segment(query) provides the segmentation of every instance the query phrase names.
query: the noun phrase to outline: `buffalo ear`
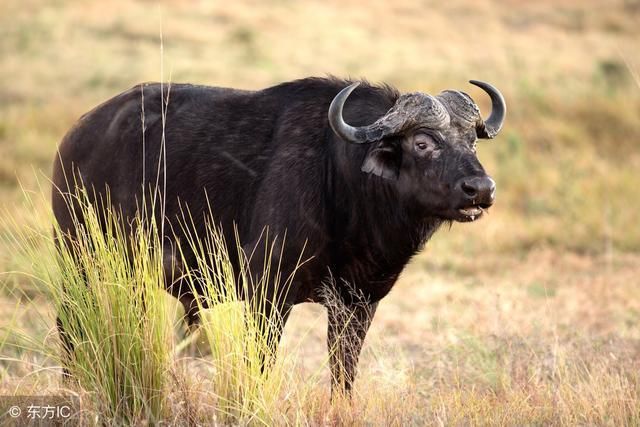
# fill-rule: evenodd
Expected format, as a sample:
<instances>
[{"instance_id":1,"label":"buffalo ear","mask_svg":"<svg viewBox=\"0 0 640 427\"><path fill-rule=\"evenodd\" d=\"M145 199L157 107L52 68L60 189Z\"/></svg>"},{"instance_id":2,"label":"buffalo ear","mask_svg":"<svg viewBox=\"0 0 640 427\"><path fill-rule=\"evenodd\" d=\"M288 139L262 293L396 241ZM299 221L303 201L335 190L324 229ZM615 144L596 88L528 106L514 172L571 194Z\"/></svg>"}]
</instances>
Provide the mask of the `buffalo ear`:
<instances>
[{"instance_id":1,"label":"buffalo ear","mask_svg":"<svg viewBox=\"0 0 640 427\"><path fill-rule=\"evenodd\" d=\"M400 145L388 140L382 140L372 149L368 152L361 167L361 172L370 173L386 179L398 179L402 157Z\"/></svg>"}]
</instances>

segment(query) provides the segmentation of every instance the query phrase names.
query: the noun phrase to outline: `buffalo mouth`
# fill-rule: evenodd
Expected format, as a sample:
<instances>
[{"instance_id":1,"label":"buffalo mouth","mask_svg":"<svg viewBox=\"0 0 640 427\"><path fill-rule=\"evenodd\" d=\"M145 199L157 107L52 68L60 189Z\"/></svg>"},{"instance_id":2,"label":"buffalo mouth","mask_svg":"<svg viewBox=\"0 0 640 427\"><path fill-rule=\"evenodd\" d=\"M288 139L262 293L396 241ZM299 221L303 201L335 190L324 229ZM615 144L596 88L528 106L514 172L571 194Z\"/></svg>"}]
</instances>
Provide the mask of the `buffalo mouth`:
<instances>
[{"instance_id":1,"label":"buffalo mouth","mask_svg":"<svg viewBox=\"0 0 640 427\"><path fill-rule=\"evenodd\" d=\"M457 216L456 220L460 222L472 222L480 218L483 214L485 208L479 205L474 205L466 207L457 209Z\"/></svg>"}]
</instances>

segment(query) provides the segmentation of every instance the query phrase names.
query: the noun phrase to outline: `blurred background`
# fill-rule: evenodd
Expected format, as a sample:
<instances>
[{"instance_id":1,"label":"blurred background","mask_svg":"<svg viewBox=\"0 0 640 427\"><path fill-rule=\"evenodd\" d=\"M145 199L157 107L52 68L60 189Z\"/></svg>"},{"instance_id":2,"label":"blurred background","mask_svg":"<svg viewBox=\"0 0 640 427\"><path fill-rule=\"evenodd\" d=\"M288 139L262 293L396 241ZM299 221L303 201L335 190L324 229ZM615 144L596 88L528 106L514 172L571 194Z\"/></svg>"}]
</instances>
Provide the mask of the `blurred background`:
<instances>
[{"instance_id":1,"label":"blurred background","mask_svg":"<svg viewBox=\"0 0 640 427\"><path fill-rule=\"evenodd\" d=\"M474 224L456 224L440 231L408 268L397 287L379 309L370 341L377 350L364 354L365 372L410 372L390 379L426 392L424 396L439 396L443 406L463 412L460 390L476 389L479 407L500 412L511 406L491 400L508 386L521 392L501 395L508 402L542 408L543 414L567 411L567 420L600 399L620 399L618 409L638 403L637 374L640 357L640 228L637 220L640 209L640 0L581 0L528 2L517 0L290 1L286 0L221 2L215 1L136 2L3 0L0 6L0 196L9 213L27 219L33 213L22 206L22 188L37 189L36 179L48 176L58 141L79 116L99 103L140 82L161 80L254 89L308 76L335 75L389 83L404 91L421 91L434 94L449 88L469 92L487 115L491 107L482 92L466 83L470 78L491 82L504 93L509 108L505 128L496 140L479 142L479 157L498 185L497 200L489 215ZM0 294L0 321L28 322L28 309L16 310L14 291ZM323 350L323 323L312 332L306 350L309 363ZM24 261L0 247L0 271L25 269ZM4 275L5 289L30 289L27 281ZM300 307L292 319L320 313L317 307ZM568 370L561 381L552 375L561 361ZM565 407L551 398L564 390ZM394 358L382 357L384 347L394 348ZM23 375L6 367L5 379ZM591 397L580 400L577 392L586 389ZM40 326L37 333L45 336L52 331ZM553 381L571 383L566 390ZM296 325L288 327L289 336L295 335ZM26 299L39 299L35 289Z\"/></svg>"},{"instance_id":2,"label":"blurred background","mask_svg":"<svg viewBox=\"0 0 640 427\"><path fill-rule=\"evenodd\" d=\"M640 2L631 0L547 2L491 1L369 1L166 2L19 1L5 0L2 4L0 88L0 192L12 196L19 180L28 183L34 168L48 173L56 145L74 121L95 105L139 82L165 80L255 89L306 76L337 75L393 84L403 91L437 92L449 88L468 91L488 114L487 98L466 82L471 78L490 81L505 93L509 108L508 122L498 140L480 144L480 156L498 183L499 201L488 220L459 228L467 250L490 244L492 250L520 250L542 245L586 253L640 249L640 228L634 225L640 202L637 193L640 129L638 71L640 67ZM162 31L164 46L163 61L159 46Z\"/></svg>"}]
</instances>

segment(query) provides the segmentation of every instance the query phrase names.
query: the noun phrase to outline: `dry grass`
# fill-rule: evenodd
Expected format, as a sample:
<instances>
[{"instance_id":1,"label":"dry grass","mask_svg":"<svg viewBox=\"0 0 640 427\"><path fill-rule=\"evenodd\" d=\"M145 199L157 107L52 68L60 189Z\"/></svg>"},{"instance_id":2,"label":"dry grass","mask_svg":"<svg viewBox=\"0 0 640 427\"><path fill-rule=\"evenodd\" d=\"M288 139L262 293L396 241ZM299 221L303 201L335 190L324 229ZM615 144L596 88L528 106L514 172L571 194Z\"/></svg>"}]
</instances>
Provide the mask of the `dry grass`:
<instances>
[{"instance_id":1,"label":"dry grass","mask_svg":"<svg viewBox=\"0 0 640 427\"><path fill-rule=\"evenodd\" d=\"M149 3L5 1L0 3L0 194L10 214L22 220L18 227L43 223L37 213L23 206L19 180L27 189L35 188L34 169L47 175L57 142L77 117L104 99L139 82L160 79L159 32L164 32L164 69L172 80L252 88L310 75L362 76L406 89L436 92L447 87L468 90L487 110L486 98L465 83L470 77L495 82L505 94L510 108L506 129L496 141L480 144L480 158L498 183L498 202L486 219L440 232L404 273L395 290L381 304L366 345L353 404L329 405L324 316L319 306L297 306L285 331L281 353L298 355L297 378L320 378L303 405L301 419L296 405L283 399L281 409L291 424L484 424L639 425L640 298L640 230L636 218L640 208L637 186L640 181L640 88L634 79L640 69L639 31L640 3L634 0L526 3L514 0L423 2L415 0L358 2L285 1L208 3L172 2L160 6ZM0 327L9 327L53 347L57 341L49 299L32 280L4 274L0 303ZM0 334L0 393L60 391L56 361L41 354L11 346L14 335ZM174 421L207 420L214 404L208 360L180 359L169 406ZM33 261L0 246L0 271L30 271ZM13 231L5 225L0 233Z\"/></svg>"}]
</instances>

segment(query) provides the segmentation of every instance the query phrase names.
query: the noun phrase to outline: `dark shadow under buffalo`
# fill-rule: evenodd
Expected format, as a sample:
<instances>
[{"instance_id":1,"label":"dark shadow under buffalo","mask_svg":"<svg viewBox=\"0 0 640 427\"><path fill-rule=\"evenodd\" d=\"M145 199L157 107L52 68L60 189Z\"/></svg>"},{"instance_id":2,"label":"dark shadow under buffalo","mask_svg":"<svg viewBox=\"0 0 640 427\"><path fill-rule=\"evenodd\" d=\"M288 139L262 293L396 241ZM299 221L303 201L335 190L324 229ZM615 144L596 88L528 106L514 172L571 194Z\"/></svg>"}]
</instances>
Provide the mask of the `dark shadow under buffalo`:
<instances>
[{"instance_id":1,"label":"dark shadow under buffalo","mask_svg":"<svg viewBox=\"0 0 640 427\"><path fill-rule=\"evenodd\" d=\"M501 129L507 109L502 95L488 83L471 81L490 95L493 109L487 121L483 120L474 101L464 92L448 90L436 96L420 93L400 94L395 88L328 78L307 78L256 91L249 91L184 84L141 84L115 97L83 116L62 140L53 170L53 210L61 229L74 239L74 228L67 195L75 191L68 178L78 176L86 187L94 189L99 197L108 187L112 205L126 217L133 218L144 190L156 185L158 174L165 204L165 228L171 230L187 205L199 232L205 232L203 217L212 208L215 219L224 231L235 270L239 269L234 225L243 249L252 255L250 265L252 273L264 271L265 245L259 242L266 226L275 245L273 265L279 265L284 278L293 272L304 247L304 258L310 259L297 270L286 298L268 309L285 323L292 306L304 302L321 302L329 308L328 339L330 347L336 349L331 360L332 391L350 391L361 346L379 301L390 291L407 262L418 252L444 221L475 221L494 203L495 185L476 158L476 139L493 138ZM189 324L198 322L198 307L192 292L178 279L175 247L181 240L180 227L174 227L175 236L165 238L166 289L183 303ZM270 287L255 296L271 301L279 300ZM327 299L326 285L344 309L338 311ZM163 98L167 99L165 126L162 119ZM186 263L195 262L185 247ZM161 148L164 126L166 154Z\"/></svg>"}]
</instances>

